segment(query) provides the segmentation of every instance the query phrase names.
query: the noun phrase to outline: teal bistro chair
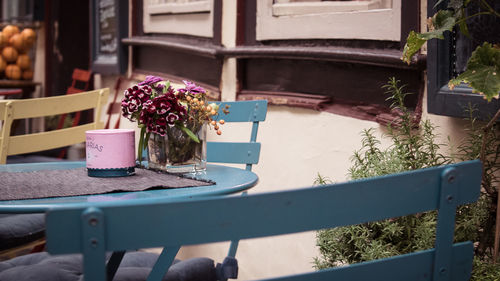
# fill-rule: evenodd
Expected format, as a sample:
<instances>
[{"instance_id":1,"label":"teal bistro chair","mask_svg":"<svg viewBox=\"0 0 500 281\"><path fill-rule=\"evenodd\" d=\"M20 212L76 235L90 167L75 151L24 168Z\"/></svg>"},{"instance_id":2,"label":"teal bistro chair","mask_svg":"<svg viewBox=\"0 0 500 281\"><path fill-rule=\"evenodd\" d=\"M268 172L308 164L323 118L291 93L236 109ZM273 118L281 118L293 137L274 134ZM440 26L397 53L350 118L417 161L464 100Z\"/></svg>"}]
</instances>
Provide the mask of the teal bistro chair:
<instances>
[{"instance_id":1,"label":"teal bistro chair","mask_svg":"<svg viewBox=\"0 0 500 281\"><path fill-rule=\"evenodd\" d=\"M259 162L261 145L257 140L259 122L265 121L267 113L267 108L268 104L267 100L256 100L253 101L218 102L219 106L219 115L227 122L248 122L252 123L249 142L207 142L207 162L221 163L242 164L246 165L246 170L251 171L253 165ZM235 258L239 240L231 241L228 253L222 264L218 265L220 268L224 268L225 272L227 278L237 278L237 261ZM225 115L223 111L227 106L230 113ZM246 190L243 195L247 194Z\"/></svg>"},{"instance_id":2,"label":"teal bistro chair","mask_svg":"<svg viewBox=\"0 0 500 281\"><path fill-rule=\"evenodd\" d=\"M95 207L55 208L47 212L47 245L49 253L58 254L83 253L83 276L85 281L132 280L138 279L113 279L118 264L112 257L108 260L106 252L143 248L162 247L175 251L182 245L189 245L264 237L358 224L437 210L436 237L434 247L421 251L349 265L288 276L281 276L265 280L282 281L300 281L336 280L413 281L423 280L436 281L466 281L470 279L473 255L473 242L454 243L455 215L458 206L474 202L479 198L482 169L481 162L476 160L451 165L429 168L341 183L275 192L252 194L244 196L210 197L183 200L175 202L133 203L124 201L112 202ZM33 258L32 265L10 269L5 268L22 262L18 260L0 264L0 280L48 280L59 280L56 274L63 274L76 268L54 255L53 259ZM155 265L146 272L143 280L182 280L226 280L209 259L203 271L198 267L173 277L174 272L179 272L178 263L172 265L175 255L159 256ZM117 278L127 273L121 267L131 264L125 258L118 270ZM184 277L202 272L204 276L188 279ZM30 279L30 271L44 278ZM9 272L17 278L10 279L6 276ZM279 253L262 253L268 257Z\"/></svg>"}]
</instances>

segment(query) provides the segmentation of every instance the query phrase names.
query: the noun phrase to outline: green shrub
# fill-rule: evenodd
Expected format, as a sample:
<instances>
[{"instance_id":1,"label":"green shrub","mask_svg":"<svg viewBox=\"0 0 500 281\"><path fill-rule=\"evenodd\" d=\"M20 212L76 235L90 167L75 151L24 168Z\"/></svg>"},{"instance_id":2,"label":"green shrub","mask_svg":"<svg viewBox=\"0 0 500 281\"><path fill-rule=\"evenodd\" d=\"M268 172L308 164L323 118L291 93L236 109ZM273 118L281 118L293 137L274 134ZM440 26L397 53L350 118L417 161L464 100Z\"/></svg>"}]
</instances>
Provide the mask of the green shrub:
<instances>
[{"instance_id":1,"label":"green shrub","mask_svg":"<svg viewBox=\"0 0 500 281\"><path fill-rule=\"evenodd\" d=\"M373 128L362 131L362 146L351 158L352 164L349 170L349 178L354 179L364 178L446 164L453 162L480 158L483 139L486 138L484 167L486 179L483 183L483 188L494 190L493 194L483 191L477 203L460 207L457 211L455 241L476 241L476 258L474 265L473 280L499 280L500 265L490 265L492 255L496 204L494 199L498 194L494 187L498 182L495 173L499 168L500 148L496 134L496 127L486 132L477 126L476 120L472 118L473 110L469 109L471 115L467 138L457 148L455 153L450 152L451 156L440 154L445 149L451 146L437 143L436 127L430 121L424 121L417 127L411 113L404 105L405 90L394 77L384 86L392 103L391 108L402 113L398 123L388 126L387 136L393 144L386 148L380 148L381 141L375 137ZM315 268L320 269L388 257L415 251L433 248L435 238L436 212L428 212L413 215L357 225L317 231L317 245L320 251L320 257L315 258ZM328 179L318 174L315 184L328 184ZM488 276L494 279L483 279Z\"/></svg>"}]
</instances>

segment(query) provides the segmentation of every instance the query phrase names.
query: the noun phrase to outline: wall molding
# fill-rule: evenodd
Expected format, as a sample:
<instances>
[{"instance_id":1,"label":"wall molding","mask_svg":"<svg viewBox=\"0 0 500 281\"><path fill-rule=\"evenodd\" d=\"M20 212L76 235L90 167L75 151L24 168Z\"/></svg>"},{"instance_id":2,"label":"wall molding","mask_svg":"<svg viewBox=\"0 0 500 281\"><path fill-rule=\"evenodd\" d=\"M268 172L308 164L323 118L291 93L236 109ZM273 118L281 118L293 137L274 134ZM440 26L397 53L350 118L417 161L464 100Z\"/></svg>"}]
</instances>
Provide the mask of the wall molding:
<instances>
[{"instance_id":1,"label":"wall molding","mask_svg":"<svg viewBox=\"0 0 500 281\"><path fill-rule=\"evenodd\" d=\"M355 48L331 46L268 46L264 45L254 46L239 46L227 48L219 45L215 45L210 42L187 38L179 39L174 39L170 37L160 36L133 36L133 37L121 39L124 44L132 46L146 46L155 47L163 49L172 49L181 52L189 53L212 58L223 58L227 57L242 58L277 58L300 59L323 60L338 62L351 63L392 67L400 69L424 69L426 62L426 56L422 54L415 57L410 65L406 64L401 61L402 50L394 49L375 49Z\"/></svg>"}]
</instances>

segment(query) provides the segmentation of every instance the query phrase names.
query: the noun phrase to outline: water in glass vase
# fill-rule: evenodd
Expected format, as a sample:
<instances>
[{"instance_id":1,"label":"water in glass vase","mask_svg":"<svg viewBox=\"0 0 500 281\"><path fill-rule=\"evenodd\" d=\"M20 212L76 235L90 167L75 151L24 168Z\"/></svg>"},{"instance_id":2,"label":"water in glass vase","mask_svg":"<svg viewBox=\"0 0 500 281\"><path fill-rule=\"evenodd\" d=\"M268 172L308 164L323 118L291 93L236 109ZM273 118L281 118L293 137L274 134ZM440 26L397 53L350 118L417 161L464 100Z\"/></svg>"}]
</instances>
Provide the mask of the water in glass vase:
<instances>
[{"instance_id":1,"label":"water in glass vase","mask_svg":"<svg viewBox=\"0 0 500 281\"><path fill-rule=\"evenodd\" d=\"M199 138L199 143L196 142L183 131L179 128L174 126L167 128L165 136L155 134L151 134L148 143L148 165L149 169L161 170L171 173L192 173L206 170L206 124L201 125L193 125L187 127Z\"/></svg>"}]
</instances>

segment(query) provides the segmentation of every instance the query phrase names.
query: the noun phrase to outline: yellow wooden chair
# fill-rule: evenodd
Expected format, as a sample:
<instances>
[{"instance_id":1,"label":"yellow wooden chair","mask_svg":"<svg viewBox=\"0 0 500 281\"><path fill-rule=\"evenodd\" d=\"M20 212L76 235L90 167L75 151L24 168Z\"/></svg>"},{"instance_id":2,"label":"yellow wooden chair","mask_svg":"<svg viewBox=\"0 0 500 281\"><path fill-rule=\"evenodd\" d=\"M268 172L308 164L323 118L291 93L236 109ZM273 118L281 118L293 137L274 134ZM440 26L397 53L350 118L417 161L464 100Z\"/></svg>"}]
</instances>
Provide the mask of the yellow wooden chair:
<instances>
[{"instance_id":1,"label":"yellow wooden chair","mask_svg":"<svg viewBox=\"0 0 500 281\"><path fill-rule=\"evenodd\" d=\"M7 156L42 151L85 142L85 130L101 129L105 126L101 120L101 109L107 104L109 93L108 88L84 92L76 94L43 98L38 98L19 100L0 100L0 119L2 123L0 134L0 164L5 164ZM30 214L4 215L0 214L0 260L4 257L12 257L26 252L26 249L31 249L36 246L44 243L44 231L45 227L43 214ZM14 120L57 115L80 111L94 109L94 118L93 122L69 128L45 132L11 136L12 124Z\"/></svg>"},{"instance_id":2,"label":"yellow wooden chair","mask_svg":"<svg viewBox=\"0 0 500 281\"><path fill-rule=\"evenodd\" d=\"M109 93L109 89L106 88L69 95L42 98L7 100L0 100L0 121L3 121L0 138L0 164L5 164L7 156L42 151L77 144L85 141L85 130L99 129L103 128L103 124L100 120L101 114L101 108L107 104ZM10 136L11 128L14 120L49 116L81 111L94 108L94 122L68 128L38 133Z\"/></svg>"}]
</instances>

